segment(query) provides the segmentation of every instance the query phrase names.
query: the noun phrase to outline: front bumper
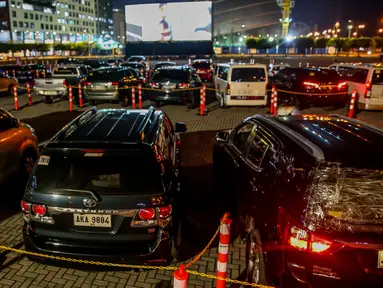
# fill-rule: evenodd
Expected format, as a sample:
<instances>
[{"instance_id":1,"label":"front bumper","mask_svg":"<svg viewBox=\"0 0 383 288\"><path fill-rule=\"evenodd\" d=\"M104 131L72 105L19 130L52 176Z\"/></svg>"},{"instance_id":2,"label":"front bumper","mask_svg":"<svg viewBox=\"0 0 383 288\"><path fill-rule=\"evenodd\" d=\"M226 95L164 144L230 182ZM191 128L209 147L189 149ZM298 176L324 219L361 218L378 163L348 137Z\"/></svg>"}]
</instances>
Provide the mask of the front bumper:
<instances>
[{"instance_id":1,"label":"front bumper","mask_svg":"<svg viewBox=\"0 0 383 288\"><path fill-rule=\"evenodd\" d=\"M55 237L49 237L36 234L33 230L29 230L25 224L23 230L24 244L27 251L48 255L58 256L84 260L114 263L156 265L165 265L169 263L173 260L171 254L171 239L167 230L160 230L158 237L154 242L139 241L135 242L128 241L122 242L111 241L109 244L104 241L98 241L96 236L90 236L88 241L81 241L74 239L68 240ZM42 259L49 260L49 258L40 257ZM113 238L113 234L109 237Z\"/></svg>"}]
</instances>

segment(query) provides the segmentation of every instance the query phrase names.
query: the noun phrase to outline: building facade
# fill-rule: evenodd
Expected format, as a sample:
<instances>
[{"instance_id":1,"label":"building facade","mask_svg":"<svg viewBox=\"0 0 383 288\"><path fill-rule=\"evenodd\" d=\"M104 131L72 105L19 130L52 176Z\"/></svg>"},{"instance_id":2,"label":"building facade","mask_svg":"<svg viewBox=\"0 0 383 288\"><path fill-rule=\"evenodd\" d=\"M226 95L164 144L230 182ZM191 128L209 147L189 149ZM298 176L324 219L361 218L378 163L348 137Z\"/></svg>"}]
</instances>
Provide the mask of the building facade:
<instances>
[{"instance_id":1,"label":"building facade","mask_svg":"<svg viewBox=\"0 0 383 288\"><path fill-rule=\"evenodd\" d=\"M4 1L0 1L0 42L17 43L44 43L48 44L59 43L93 42L99 40L106 40L106 33L102 34L98 32L97 28L96 5L95 0L8 0Z\"/></svg>"},{"instance_id":2,"label":"building facade","mask_svg":"<svg viewBox=\"0 0 383 288\"><path fill-rule=\"evenodd\" d=\"M124 10L117 9L113 9L113 30L114 40L118 42L123 45L127 44L126 43L126 30L125 15L123 11Z\"/></svg>"},{"instance_id":3,"label":"building facade","mask_svg":"<svg viewBox=\"0 0 383 288\"><path fill-rule=\"evenodd\" d=\"M96 31L97 35L100 35L108 40L112 38L113 36L113 29L112 0L94 0L95 2L96 24Z\"/></svg>"}]
</instances>

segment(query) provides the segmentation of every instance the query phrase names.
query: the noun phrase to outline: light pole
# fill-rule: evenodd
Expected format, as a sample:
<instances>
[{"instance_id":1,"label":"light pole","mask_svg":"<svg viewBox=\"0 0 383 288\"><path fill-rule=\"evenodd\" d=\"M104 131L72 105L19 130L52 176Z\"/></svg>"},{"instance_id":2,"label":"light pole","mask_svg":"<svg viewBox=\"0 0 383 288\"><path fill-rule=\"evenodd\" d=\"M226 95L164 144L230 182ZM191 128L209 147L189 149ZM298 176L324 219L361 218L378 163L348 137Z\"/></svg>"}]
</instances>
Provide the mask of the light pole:
<instances>
[{"instance_id":1,"label":"light pole","mask_svg":"<svg viewBox=\"0 0 383 288\"><path fill-rule=\"evenodd\" d=\"M349 30L348 34L348 38L351 38L351 31L353 27L352 25L348 25L348 30Z\"/></svg>"},{"instance_id":2,"label":"light pole","mask_svg":"<svg viewBox=\"0 0 383 288\"><path fill-rule=\"evenodd\" d=\"M358 34L358 29L361 30L365 28L365 25L363 24L359 25L358 25L356 29L356 33Z\"/></svg>"}]
</instances>

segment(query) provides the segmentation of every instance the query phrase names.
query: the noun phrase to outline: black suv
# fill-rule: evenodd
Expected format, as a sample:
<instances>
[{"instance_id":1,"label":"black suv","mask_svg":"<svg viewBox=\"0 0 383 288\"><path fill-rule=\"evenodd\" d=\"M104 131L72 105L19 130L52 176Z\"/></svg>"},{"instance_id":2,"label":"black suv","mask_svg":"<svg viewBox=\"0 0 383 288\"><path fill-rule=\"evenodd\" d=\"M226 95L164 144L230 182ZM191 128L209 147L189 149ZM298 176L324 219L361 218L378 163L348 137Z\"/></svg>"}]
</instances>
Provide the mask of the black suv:
<instances>
[{"instance_id":1,"label":"black suv","mask_svg":"<svg viewBox=\"0 0 383 288\"><path fill-rule=\"evenodd\" d=\"M327 69L319 69L301 68L287 67L278 73L272 78L272 84L279 90L278 95L279 102L292 104L302 108L312 106L327 106L344 107L349 100L347 82L345 82L337 72Z\"/></svg>"},{"instance_id":2,"label":"black suv","mask_svg":"<svg viewBox=\"0 0 383 288\"><path fill-rule=\"evenodd\" d=\"M337 115L324 116L310 115L269 117L257 115L246 119L235 129L228 131L222 131L217 134L214 152L214 169L221 196L225 193L228 203L233 203L232 210L237 217L243 237L246 241L247 279L252 282L287 287L382 287L383 279L383 188L383 131L358 121Z\"/></svg>"},{"instance_id":3,"label":"black suv","mask_svg":"<svg viewBox=\"0 0 383 288\"><path fill-rule=\"evenodd\" d=\"M150 100L156 103L156 106L160 106L162 102L168 102L185 103L190 108L194 108L200 101L200 92L198 88L202 86L202 81L194 69L187 66L167 66L169 67L164 67L155 71L149 86L155 90L151 92Z\"/></svg>"},{"instance_id":4,"label":"black suv","mask_svg":"<svg viewBox=\"0 0 383 288\"><path fill-rule=\"evenodd\" d=\"M67 125L46 144L30 178L21 204L25 222L23 228L25 248L29 251L103 261L117 261L127 263L166 264L172 260L178 245L180 226L180 208L177 201L180 197L179 170L180 161L179 132L186 132L186 124L176 123L175 131L169 119L162 111L157 111L152 107L148 110L105 109L99 110L94 107L84 113Z\"/></svg>"}]
</instances>

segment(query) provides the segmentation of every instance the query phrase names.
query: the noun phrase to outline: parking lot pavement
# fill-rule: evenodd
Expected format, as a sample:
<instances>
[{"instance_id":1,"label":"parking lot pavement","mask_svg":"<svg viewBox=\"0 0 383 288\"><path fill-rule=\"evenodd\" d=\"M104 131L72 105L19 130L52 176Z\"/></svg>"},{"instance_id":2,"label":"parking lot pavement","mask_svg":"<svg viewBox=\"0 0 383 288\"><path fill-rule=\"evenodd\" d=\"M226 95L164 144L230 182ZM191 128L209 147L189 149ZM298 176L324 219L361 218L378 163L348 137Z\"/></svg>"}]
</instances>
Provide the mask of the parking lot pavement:
<instances>
[{"instance_id":1,"label":"parking lot pavement","mask_svg":"<svg viewBox=\"0 0 383 288\"><path fill-rule=\"evenodd\" d=\"M0 106L10 112L12 112L16 111L15 108L14 96L7 96L5 97L1 97L0 100ZM28 96L25 90L23 89L19 89L18 91L18 95L19 107L20 111L25 108L29 107L29 101ZM32 105L36 105L36 106L41 103L45 100L45 97L36 95L37 94L33 93L31 95L32 101Z\"/></svg>"}]
</instances>

